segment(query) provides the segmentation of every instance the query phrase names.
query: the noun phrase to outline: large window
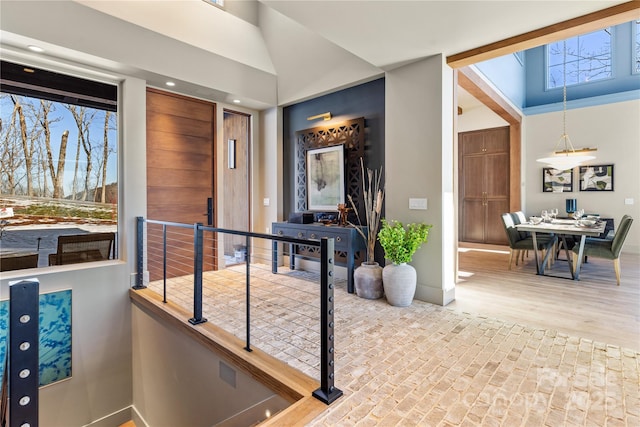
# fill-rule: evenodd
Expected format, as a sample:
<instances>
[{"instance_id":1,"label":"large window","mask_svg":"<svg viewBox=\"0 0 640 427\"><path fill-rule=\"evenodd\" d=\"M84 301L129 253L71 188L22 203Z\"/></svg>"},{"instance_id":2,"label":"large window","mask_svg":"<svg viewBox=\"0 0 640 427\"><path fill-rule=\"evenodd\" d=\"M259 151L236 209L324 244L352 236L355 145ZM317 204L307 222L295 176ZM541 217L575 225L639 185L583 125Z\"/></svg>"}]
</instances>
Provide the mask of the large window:
<instances>
[{"instance_id":1,"label":"large window","mask_svg":"<svg viewBox=\"0 0 640 427\"><path fill-rule=\"evenodd\" d=\"M566 79L566 86L574 85L612 77L612 57L611 28L608 28L547 45L547 89L562 87Z\"/></svg>"},{"instance_id":2,"label":"large window","mask_svg":"<svg viewBox=\"0 0 640 427\"><path fill-rule=\"evenodd\" d=\"M0 270L4 271L31 267L64 264L115 258L115 239L117 228L118 177L116 86L96 82L2 61L0 96L0 255Z\"/></svg>"}]
</instances>

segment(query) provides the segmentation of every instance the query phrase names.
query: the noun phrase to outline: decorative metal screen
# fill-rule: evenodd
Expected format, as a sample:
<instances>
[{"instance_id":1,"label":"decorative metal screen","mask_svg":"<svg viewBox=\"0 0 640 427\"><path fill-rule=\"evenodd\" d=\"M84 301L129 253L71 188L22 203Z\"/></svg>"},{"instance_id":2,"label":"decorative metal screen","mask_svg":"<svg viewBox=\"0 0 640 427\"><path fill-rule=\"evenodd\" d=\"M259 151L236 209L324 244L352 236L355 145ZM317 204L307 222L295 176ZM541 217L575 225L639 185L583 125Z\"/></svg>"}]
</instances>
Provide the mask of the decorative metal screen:
<instances>
[{"instance_id":1,"label":"decorative metal screen","mask_svg":"<svg viewBox=\"0 0 640 427\"><path fill-rule=\"evenodd\" d=\"M296 211L307 211L307 193L306 154L308 149L321 148L341 144L345 145L345 166L346 194L351 195L355 203L362 220L365 218L361 209L363 204L362 183L362 173L360 169L360 158L364 157L365 133L365 127L364 118L357 118L333 126L317 127L296 132L296 203Z\"/></svg>"}]
</instances>

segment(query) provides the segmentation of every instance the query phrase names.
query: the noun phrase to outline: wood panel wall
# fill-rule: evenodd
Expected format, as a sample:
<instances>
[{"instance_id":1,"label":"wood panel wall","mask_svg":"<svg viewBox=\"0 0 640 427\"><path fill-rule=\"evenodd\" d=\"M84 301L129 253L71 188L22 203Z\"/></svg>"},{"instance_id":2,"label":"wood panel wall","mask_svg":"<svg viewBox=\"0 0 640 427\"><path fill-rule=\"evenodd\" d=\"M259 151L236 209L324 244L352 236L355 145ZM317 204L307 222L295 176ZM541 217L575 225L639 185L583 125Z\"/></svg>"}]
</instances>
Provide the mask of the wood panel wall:
<instances>
[{"instance_id":1,"label":"wood panel wall","mask_svg":"<svg viewBox=\"0 0 640 427\"><path fill-rule=\"evenodd\" d=\"M146 146L147 164L147 218L151 219L189 224L206 223L207 198L215 198L214 190L215 116L215 104L153 89L147 89L147 116L146 120L147 136ZM193 270L193 234L188 230L180 230L180 233L172 233L168 258L174 257L169 265L170 277L187 274ZM153 227L148 227L149 249L148 265L151 281L162 277L162 254L151 251L161 251L161 235L153 232ZM205 245L205 270L215 268L215 242L210 239L209 244Z\"/></svg>"},{"instance_id":2,"label":"wood panel wall","mask_svg":"<svg viewBox=\"0 0 640 427\"><path fill-rule=\"evenodd\" d=\"M223 151L225 158L223 176L223 188L224 208L223 216L224 228L245 231L250 231L250 188L249 184L250 164L249 160L250 146L250 117L244 114L229 111L225 111L223 120L224 134ZM245 238L241 236L226 235L224 245L224 254L233 256L235 245L245 245ZM229 148L228 140L235 139L235 168L229 168L228 162Z\"/></svg>"}]
</instances>

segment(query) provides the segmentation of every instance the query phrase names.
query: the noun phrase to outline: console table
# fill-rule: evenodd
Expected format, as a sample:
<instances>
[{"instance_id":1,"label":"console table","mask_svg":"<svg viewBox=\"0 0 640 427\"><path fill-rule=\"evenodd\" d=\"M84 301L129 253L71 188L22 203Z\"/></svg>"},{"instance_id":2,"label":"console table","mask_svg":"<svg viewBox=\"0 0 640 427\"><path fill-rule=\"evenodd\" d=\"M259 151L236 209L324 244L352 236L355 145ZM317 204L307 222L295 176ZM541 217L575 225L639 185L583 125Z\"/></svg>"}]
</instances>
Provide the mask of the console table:
<instances>
[{"instance_id":1,"label":"console table","mask_svg":"<svg viewBox=\"0 0 640 427\"><path fill-rule=\"evenodd\" d=\"M301 224L285 222L276 222L272 224L272 232L279 236L290 237L300 239L304 239L319 240L325 237L334 239L334 249L336 253L345 253L346 261L342 262L338 257L334 257L335 265L343 266L347 268L347 289L349 293L354 293L354 282L353 275L355 260L355 252L367 250L364 240L354 227L333 225L329 226L318 223L306 224ZM295 258L297 257L309 260L315 260L319 261L319 254L315 248L310 247L306 248L302 246L293 244L289 244L290 268L295 270ZM277 274L278 245L278 241L273 241L272 250L272 272ZM367 227L362 227L366 235Z\"/></svg>"}]
</instances>

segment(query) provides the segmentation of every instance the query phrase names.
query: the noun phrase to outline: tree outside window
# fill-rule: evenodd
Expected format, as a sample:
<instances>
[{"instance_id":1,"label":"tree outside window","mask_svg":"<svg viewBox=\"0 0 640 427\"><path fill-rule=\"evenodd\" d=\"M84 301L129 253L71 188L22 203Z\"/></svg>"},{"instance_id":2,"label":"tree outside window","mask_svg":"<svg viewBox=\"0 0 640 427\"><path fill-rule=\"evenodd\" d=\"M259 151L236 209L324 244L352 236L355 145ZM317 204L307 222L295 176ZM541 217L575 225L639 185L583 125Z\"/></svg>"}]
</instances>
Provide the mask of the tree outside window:
<instances>
[{"instance_id":1,"label":"tree outside window","mask_svg":"<svg viewBox=\"0 0 640 427\"><path fill-rule=\"evenodd\" d=\"M566 80L566 86L585 83L596 80L610 78L612 74L612 58L611 27L547 45L547 89L562 87Z\"/></svg>"},{"instance_id":2,"label":"tree outside window","mask_svg":"<svg viewBox=\"0 0 640 427\"><path fill-rule=\"evenodd\" d=\"M118 148L116 100L98 98L99 87L72 77L2 62L4 66L0 94L0 271L93 261L117 257L114 244L97 238L107 234L114 240L118 221ZM73 243L76 257L59 254L58 243L60 236L72 237L93 233L96 242ZM22 73L37 75L54 76L55 83L42 78L29 85L19 80ZM34 86L39 82L59 87ZM64 86L70 90L63 92L58 88ZM93 106L98 105L109 105L103 108Z\"/></svg>"}]
</instances>

